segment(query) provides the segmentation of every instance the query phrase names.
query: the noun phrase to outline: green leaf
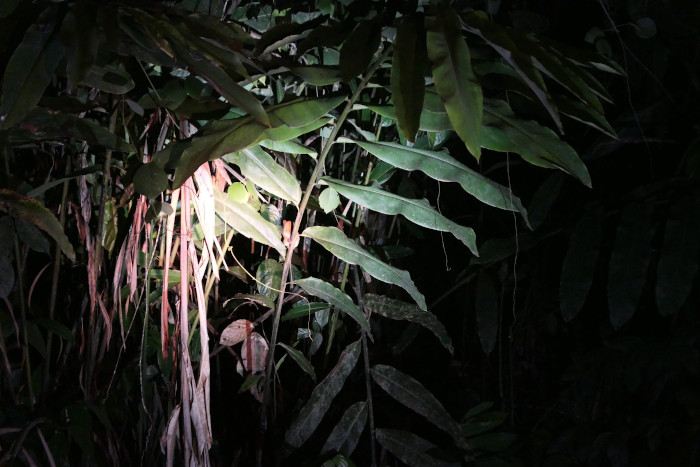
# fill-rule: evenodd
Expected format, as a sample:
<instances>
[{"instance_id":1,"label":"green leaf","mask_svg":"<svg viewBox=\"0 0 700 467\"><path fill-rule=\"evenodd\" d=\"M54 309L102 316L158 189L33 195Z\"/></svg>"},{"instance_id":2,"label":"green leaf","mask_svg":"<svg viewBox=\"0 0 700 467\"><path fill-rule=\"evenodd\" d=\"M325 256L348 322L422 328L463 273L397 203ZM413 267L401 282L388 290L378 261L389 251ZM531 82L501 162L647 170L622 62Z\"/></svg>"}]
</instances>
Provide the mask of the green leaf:
<instances>
[{"instance_id":1,"label":"green leaf","mask_svg":"<svg viewBox=\"0 0 700 467\"><path fill-rule=\"evenodd\" d=\"M136 172L133 179L134 187L136 191L152 200L167 189L169 181L168 176L164 169L152 161L141 166Z\"/></svg>"},{"instance_id":2,"label":"green leaf","mask_svg":"<svg viewBox=\"0 0 700 467\"><path fill-rule=\"evenodd\" d=\"M361 22L348 36L344 42L340 52L340 71L343 81L347 82L354 77L364 73L368 67L373 56L379 46L381 38L381 29L379 24L375 21L370 20Z\"/></svg>"},{"instance_id":3,"label":"green leaf","mask_svg":"<svg viewBox=\"0 0 700 467\"><path fill-rule=\"evenodd\" d=\"M66 70L69 84L74 87L86 76L94 64L96 57L99 43L95 18L95 12L89 3L80 2L74 4L64 18L59 35L65 48L66 63Z\"/></svg>"},{"instance_id":4,"label":"green leaf","mask_svg":"<svg viewBox=\"0 0 700 467\"><path fill-rule=\"evenodd\" d=\"M700 249L700 218L697 214L698 198L687 196L674 202L671 206L665 228L664 238L657 271L656 292L656 302L661 316L667 316L678 312L689 296L697 277L699 265L697 260Z\"/></svg>"},{"instance_id":5,"label":"green leaf","mask_svg":"<svg viewBox=\"0 0 700 467\"><path fill-rule=\"evenodd\" d=\"M434 314L423 310L414 305L387 297L373 294L366 294L364 297L364 306L373 313L395 320L403 320L420 325L433 333L444 347L453 355L454 350L451 339L442 323L437 318Z\"/></svg>"},{"instance_id":6,"label":"green leaf","mask_svg":"<svg viewBox=\"0 0 700 467\"><path fill-rule=\"evenodd\" d=\"M622 211L609 264L608 285L608 303L611 323L615 329L619 328L632 317L638 306L646 279L650 257L651 243L654 233L654 229L652 223L653 207L650 203L638 204L629 205Z\"/></svg>"},{"instance_id":7,"label":"green leaf","mask_svg":"<svg viewBox=\"0 0 700 467\"><path fill-rule=\"evenodd\" d=\"M230 200L234 202L241 203L247 203L250 196L246 189L245 185L239 182L234 182L229 186L227 190L227 194Z\"/></svg>"},{"instance_id":8,"label":"green leaf","mask_svg":"<svg viewBox=\"0 0 700 467\"><path fill-rule=\"evenodd\" d=\"M52 213L42 204L38 201L24 196L11 190L4 189L0 189L0 209L6 212L14 218L33 224L43 230L54 239L63 252L71 261L75 261L75 253L71 244L58 221Z\"/></svg>"},{"instance_id":9,"label":"green leaf","mask_svg":"<svg viewBox=\"0 0 700 467\"><path fill-rule=\"evenodd\" d=\"M283 265L278 261L271 259L266 259L260 263L256 271L256 282L259 294L269 298L274 301L278 295L281 284L281 278L283 269Z\"/></svg>"},{"instance_id":10,"label":"green leaf","mask_svg":"<svg viewBox=\"0 0 700 467\"><path fill-rule=\"evenodd\" d=\"M476 287L475 300L477 330L480 342L484 353L489 354L493 351L498 338L499 330L499 318L498 297L493 282L485 272L481 271L478 276Z\"/></svg>"},{"instance_id":11,"label":"green leaf","mask_svg":"<svg viewBox=\"0 0 700 467\"><path fill-rule=\"evenodd\" d=\"M537 97L553 119L558 129L562 132L562 126L558 111L552 101L541 74L534 65L531 57L520 51L514 39L506 29L489 20L481 12L473 12L464 15L463 19L467 30L479 36L487 42L518 74Z\"/></svg>"},{"instance_id":12,"label":"green leaf","mask_svg":"<svg viewBox=\"0 0 700 467\"><path fill-rule=\"evenodd\" d=\"M346 379L354 367L359 357L361 349L360 340L349 345L341 354L336 365L323 380L313 390L309 398L285 434L285 443L294 448L298 448L310 437L320 423L335 397L343 387Z\"/></svg>"},{"instance_id":13,"label":"green leaf","mask_svg":"<svg viewBox=\"0 0 700 467\"><path fill-rule=\"evenodd\" d=\"M337 83L337 82L341 81L340 71L338 67L324 66L298 66L289 68L295 74L302 78L303 82L316 86L323 86Z\"/></svg>"},{"instance_id":14,"label":"green leaf","mask_svg":"<svg viewBox=\"0 0 700 467\"><path fill-rule=\"evenodd\" d=\"M593 108L583 103L571 100L561 97L555 97L554 101L561 112L571 118L599 131L613 138L617 138L616 132L605 118L604 115Z\"/></svg>"},{"instance_id":15,"label":"green leaf","mask_svg":"<svg viewBox=\"0 0 700 467\"><path fill-rule=\"evenodd\" d=\"M366 424L368 413L366 400L355 403L348 408L330 434L326 442L321 450L321 455L330 452L339 452L349 457L355 449Z\"/></svg>"},{"instance_id":16,"label":"green leaf","mask_svg":"<svg viewBox=\"0 0 700 467\"><path fill-rule=\"evenodd\" d=\"M307 293L323 300L345 313L358 323L368 334L371 339L371 332L368 321L366 317L357 306L350 297L339 289L328 283L319 279L312 277L297 280L295 284L301 286Z\"/></svg>"},{"instance_id":17,"label":"green leaf","mask_svg":"<svg viewBox=\"0 0 700 467\"><path fill-rule=\"evenodd\" d=\"M415 467L441 467L456 466L460 464L451 464L437 459L425 453L437 447L434 444L409 432L401 430L378 428L375 433L377 441L387 450L408 466Z\"/></svg>"},{"instance_id":18,"label":"green leaf","mask_svg":"<svg viewBox=\"0 0 700 467\"><path fill-rule=\"evenodd\" d=\"M58 336L62 339L68 342L73 343L75 339L73 332L65 325L57 321L45 318L34 318L32 321L42 327Z\"/></svg>"},{"instance_id":19,"label":"green leaf","mask_svg":"<svg viewBox=\"0 0 700 467\"><path fill-rule=\"evenodd\" d=\"M448 116L445 112L441 113L436 113L428 111L424 109L420 116L419 125L419 130L429 132L439 132L453 129L453 127ZM357 103L354 108L367 108L387 119L397 120L396 112L393 106L365 106ZM427 97L429 93L426 92Z\"/></svg>"},{"instance_id":20,"label":"green leaf","mask_svg":"<svg viewBox=\"0 0 700 467\"><path fill-rule=\"evenodd\" d=\"M457 445L463 449L469 449L463 437L460 426L455 422L447 411L431 392L426 389L420 382L390 366L384 365L375 365L371 370L373 380L392 397L412 410L421 415L436 426L451 435Z\"/></svg>"},{"instance_id":21,"label":"green leaf","mask_svg":"<svg viewBox=\"0 0 700 467\"><path fill-rule=\"evenodd\" d=\"M286 314L282 316L281 321L287 321L292 319L301 318L310 318L312 313L314 314L320 311L329 310L330 307L328 303L317 302L311 303L304 301L302 301L307 303L293 306Z\"/></svg>"},{"instance_id":22,"label":"green leaf","mask_svg":"<svg viewBox=\"0 0 700 467\"><path fill-rule=\"evenodd\" d=\"M472 69L469 49L461 33L460 21L456 12L450 7L441 7L439 16L426 18L428 56L433 66L433 77L437 91L446 108L449 118L457 133L473 156L478 160L481 154L481 129L483 114L483 96L481 88Z\"/></svg>"},{"instance_id":23,"label":"green leaf","mask_svg":"<svg viewBox=\"0 0 700 467\"><path fill-rule=\"evenodd\" d=\"M300 367L303 371L309 375L316 382L316 377L313 365L310 363L300 351L281 342L277 344L280 345Z\"/></svg>"},{"instance_id":24,"label":"green leaf","mask_svg":"<svg viewBox=\"0 0 700 467\"><path fill-rule=\"evenodd\" d=\"M600 216L586 215L578 221L569 240L569 247L565 256L560 277L560 306L563 319L567 322L573 319L583 307L594 279L600 250L603 220Z\"/></svg>"},{"instance_id":25,"label":"green leaf","mask_svg":"<svg viewBox=\"0 0 700 467\"><path fill-rule=\"evenodd\" d=\"M40 16L37 23L30 25L27 29L22 41L12 54L5 69L2 86L2 94L0 98L0 130L8 129L22 120L36 106L45 90L51 81L56 68L63 58L63 47L54 32L56 22L54 8L49 7Z\"/></svg>"},{"instance_id":26,"label":"green leaf","mask_svg":"<svg viewBox=\"0 0 700 467\"><path fill-rule=\"evenodd\" d=\"M357 264L373 277L383 282L397 285L406 290L421 308L426 310L425 297L420 293L411 279L408 272L395 268L384 263L347 238L342 231L334 227L313 226L305 229L302 235L313 239L338 258L350 264Z\"/></svg>"},{"instance_id":27,"label":"green leaf","mask_svg":"<svg viewBox=\"0 0 700 467\"><path fill-rule=\"evenodd\" d=\"M468 439L470 446L475 450L497 453L506 451L511 444L516 441L519 435L512 433L489 433Z\"/></svg>"},{"instance_id":28,"label":"green leaf","mask_svg":"<svg viewBox=\"0 0 700 467\"><path fill-rule=\"evenodd\" d=\"M51 248L48 240L35 225L24 221L20 219L16 219L15 226L19 239L30 248L35 251L50 254L50 250Z\"/></svg>"},{"instance_id":29,"label":"green leaf","mask_svg":"<svg viewBox=\"0 0 700 467\"><path fill-rule=\"evenodd\" d=\"M301 189L296 179L287 170L282 167L266 152L259 145L247 148L224 157L225 160L238 166L244 176L251 180L258 186L279 198L291 201L294 205L298 204L301 198Z\"/></svg>"},{"instance_id":30,"label":"green leaf","mask_svg":"<svg viewBox=\"0 0 700 467\"><path fill-rule=\"evenodd\" d=\"M323 176L322 180L331 186L344 196L361 206L388 215L395 215L400 214L418 225L434 230L451 233L469 248L474 255L478 256L474 231L470 228L459 225L441 215L438 211L431 207L425 199L421 200L404 198L389 192L385 192L374 186L357 185Z\"/></svg>"},{"instance_id":31,"label":"green leaf","mask_svg":"<svg viewBox=\"0 0 700 467\"><path fill-rule=\"evenodd\" d=\"M401 169L410 171L419 170L435 180L449 182L457 182L468 193L487 205L502 209L520 212L527 222L527 212L518 197L513 195L510 189L495 182L472 170L452 157L445 151L430 151L406 147L396 143L382 142L355 142L361 147L379 159Z\"/></svg>"},{"instance_id":32,"label":"green leaf","mask_svg":"<svg viewBox=\"0 0 700 467\"><path fill-rule=\"evenodd\" d=\"M263 140L259 144L263 147L271 150L288 154L305 154L310 156L315 159L317 155L317 151L311 148L306 147L295 141L283 141Z\"/></svg>"},{"instance_id":33,"label":"green leaf","mask_svg":"<svg viewBox=\"0 0 700 467\"><path fill-rule=\"evenodd\" d=\"M281 240L281 234L277 226L267 221L255 210L250 205L241 203L236 203L230 200L227 195L214 190L215 208L218 217L220 218L229 226L246 237L267 245L271 246L284 257L286 250Z\"/></svg>"},{"instance_id":34,"label":"green leaf","mask_svg":"<svg viewBox=\"0 0 700 467\"><path fill-rule=\"evenodd\" d=\"M513 152L521 155L525 160L533 165L550 168L558 168L580 180L586 186L591 187L590 176L586 167L571 146L561 140L552 130L533 121L521 119L515 115L506 102L490 99L484 102L484 125L482 135L483 146L489 149L502 152Z\"/></svg>"},{"instance_id":35,"label":"green leaf","mask_svg":"<svg viewBox=\"0 0 700 467\"><path fill-rule=\"evenodd\" d=\"M427 52L422 14L411 14L404 17L397 30L392 61L391 77L392 96L399 126L408 140L413 143L419 127L420 118L423 108L423 99L425 91L425 83L424 78L427 65Z\"/></svg>"},{"instance_id":36,"label":"green leaf","mask_svg":"<svg viewBox=\"0 0 700 467\"><path fill-rule=\"evenodd\" d=\"M90 87L96 88L102 91L114 94L124 94L132 90L135 86L133 79L128 73L116 67L107 65L105 66L98 66L96 65L91 67L87 74L82 78L82 83Z\"/></svg>"},{"instance_id":37,"label":"green leaf","mask_svg":"<svg viewBox=\"0 0 700 467\"><path fill-rule=\"evenodd\" d=\"M337 191L331 187L326 187L321 193L318 198L320 206L326 214L327 214L335 210L340 204L340 200Z\"/></svg>"},{"instance_id":38,"label":"green leaf","mask_svg":"<svg viewBox=\"0 0 700 467\"><path fill-rule=\"evenodd\" d=\"M271 108L268 112L273 127L278 127L284 125L290 128L300 128L311 124L317 121L343 102L347 97L343 95L312 99L304 98L281 104Z\"/></svg>"}]
</instances>

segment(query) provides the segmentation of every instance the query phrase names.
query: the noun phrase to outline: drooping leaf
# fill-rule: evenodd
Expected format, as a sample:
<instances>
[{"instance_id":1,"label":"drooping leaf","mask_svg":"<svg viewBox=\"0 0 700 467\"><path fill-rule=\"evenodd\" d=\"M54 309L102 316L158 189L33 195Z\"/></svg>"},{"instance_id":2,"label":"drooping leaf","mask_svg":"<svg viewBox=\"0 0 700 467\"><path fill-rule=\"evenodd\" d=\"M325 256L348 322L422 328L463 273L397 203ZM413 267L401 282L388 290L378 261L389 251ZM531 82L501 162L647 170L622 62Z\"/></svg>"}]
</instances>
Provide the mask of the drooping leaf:
<instances>
[{"instance_id":1,"label":"drooping leaf","mask_svg":"<svg viewBox=\"0 0 700 467\"><path fill-rule=\"evenodd\" d=\"M332 227L313 226L305 229L302 235L313 239L338 258L350 264L357 264L373 277L383 282L398 285L408 292L420 307L425 310L426 305L424 296L420 293L411 279L408 272L389 266L370 254L355 243L349 240L340 229Z\"/></svg>"},{"instance_id":2,"label":"drooping leaf","mask_svg":"<svg viewBox=\"0 0 700 467\"><path fill-rule=\"evenodd\" d=\"M229 226L246 237L267 245L271 246L284 256L286 250L281 240L281 234L277 226L267 221L256 211L249 204L237 203L230 200L226 195L215 190L214 193L216 214L220 218Z\"/></svg>"},{"instance_id":3,"label":"drooping leaf","mask_svg":"<svg viewBox=\"0 0 700 467\"><path fill-rule=\"evenodd\" d=\"M312 148L306 147L295 141L283 141L263 140L259 142L262 147L275 151L290 154L305 154L310 156L315 159L317 155L317 151Z\"/></svg>"},{"instance_id":4,"label":"drooping leaf","mask_svg":"<svg viewBox=\"0 0 700 467\"><path fill-rule=\"evenodd\" d=\"M97 32L94 10L89 3L80 2L74 4L63 20L59 36L64 46L67 64L66 68L69 84L74 87L85 77L95 62L99 43Z\"/></svg>"},{"instance_id":5,"label":"drooping leaf","mask_svg":"<svg viewBox=\"0 0 700 467\"><path fill-rule=\"evenodd\" d=\"M352 454L357 444L366 424L368 412L366 400L355 403L348 408L330 434L326 442L321 450L322 455L328 452L338 452L348 456Z\"/></svg>"},{"instance_id":6,"label":"drooping leaf","mask_svg":"<svg viewBox=\"0 0 700 467\"><path fill-rule=\"evenodd\" d=\"M263 336L253 331L243 342L241 348L241 358L243 367L250 373L254 374L262 372L265 368L266 363L269 350L269 345Z\"/></svg>"},{"instance_id":7,"label":"drooping leaf","mask_svg":"<svg viewBox=\"0 0 700 467\"><path fill-rule=\"evenodd\" d=\"M297 417L292 423L285 435L285 442L293 448L298 448L310 437L320 423L335 397L341 390L347 377L354 367L359 357L361 349L360 339L347 346L341 354L336 365L329 373L314 389Z\"/></svg>"},{"instance_id":8,"label":"drooping leaf","mask_svg":"<svg viewBox=\"0 0 700 467\"><path fill-rule=\"evenodd\" d=\"M42 108L34 108L21 123L13 128L10 134L9 141L14 142L58 140L65 138L73 138L110 149L125 152L135 152L134 146L112 133L106 128L92 120L61 112L52 111Z\"/></svg>"},{"instance_id":9,"label":"drooping leaf","mask_svg":"<svg viewBox=\"0 0 700 467\"><path fill-rule=\"evenodd\" d=\"M266 152L259 145L247 148L224 157L225 160L238 166L244 176L251 180L261 188L278 197L292 202L295 206L298 204L301 198L301 189L297 180L287 170L282 167Z\"/></svg>"},{"instance_id":10,"label":"drooping leaf","mask_svg":"<svg viewBox=\"0 0 700 467\"><path fill-rule=\"evenodd\" d=\"M506 29L487 19L482 12L471 12L463 15L463 20L468 31L478 35L483 39L496 51L500 54L503 58L518 74L540 101L552 118L558 129L562 132L562 126L558 111L551 98L540 72L534 65L530 56L520 51L516 41Z\"/></svg>"},{"instance_id":11,"label":"drooping leaf","mask_svg":"<svg viewBox=\"0 0 700 467\"><path fill-rule=\"evenodd\" d=\"M268 111L273 128L279 127L285 125L290 128L300 128L314 123L343 102L346 98L343 94L334 96L312 99L299 99L273 107Z\"/></svg>"},{"instance_id":12,"label":"drooping leaf","mask_svg":"<svg viewBox=\"0 0 700 467\"><path fill-rule=\"evenodd\" d=\"M627 322L634 314L639 303L646 278L650 258L651 242L654 232L652 225L653 206L647 202L643 204L631 204L623 209L618 226L609 266L608 285L608 302L611 324L617 329Z\"/></svg>"},{"instance_id":13,"label":"drooping leaf","mask_svg":"<svg viewBox=\"0 0 700 467\"><path fill-rule=\"evenodd\" d=\"M488 205L502 209L520 212L527 221L527 213L519 198L513 195L510 189L495 182L472 170L452 157L445 151L432 151L409 148L396 143L382 142L355 142L360 146L379 159L403 170L420 170L435 180L447 182L457 182L465 191L484 203Z\"/></svg>"},{"instance_id":14,"label":"drooping leaf","mask_svg":"<svg viewBox=\"0 0 700 467\"><path fill-rule=\"evenodd\" d=\"M381 29L379 24L375 21L370 20L361 22L348 36L344 42L340 52L340 71L343 81L347 82L354 77L364 73L368 67L373 56L379 46L381 38Z\"/></svg>"},{"instance_id":15,"label":"drooping leaf","mask_svg":"<svg viewBox=\"0 0 700 467\"><path fill-rule=\"evenodd\" d=\"M440 7L439 16L426 17L427 43L428 57L432 63L434 80L437 91L447 111L449 118L459 137L463 140L471 154L478 160L481 154L481 130L483 114L483 96L481 87L472 69L469 49L461 33L461 25L457 14L451 7Z\"/></svg>"},{"instance_id":16,"label":"drooping leaf","mask_svg":"<svg viewBox=\"0 0 700 467\"><path fill-rule=\"evenodd\" d=\"M244 341L248 337L249 337L254 327L252 322L245 319L238 319L229 324L221 333L220 342L221 345L232 346Z\"/></svg>"},{"instance_id":17,"label":"drooping leaf","mask_svg":"<svg viewBox=\"0 0 700 467\"><path fill-rule=\"evenodd\" d=\"M361 311L349 296L329 283L313 277L296 280L295 284L301 286L307 293L317 297L329 303L345 313L358 323L368 334L371 338L371 332L367 318Z\"/></svg>"},{"instance_id":18,"label":"drooping leaf","mask_svg":"<svg viewBox=\"0 0 700 467\"><path fill-rule=\"evenodd\" d=\"M316 377L313 365L312 365L300 351L292 347L280 342L279 344L290 356L299 366L301 369L311 377L313 381L316 381Z\"/></svg>"},{"instance_id":19,"label":"drooping leaf","mask_svg":"<svg viewBox=\"0 0 700 467\"><path fill-rule=\"evenodd\" d=\"M498 338L499 330L499 320L498 297L493 282L486 273L482 271L478 275L475 301L477 329L480 342L483 350L486 354L490 354L494 349Z\"/></svg>"},{"instance_id":20,"label":"drooping leaf","mask_svg":"<svg viewBox=\"0 0 700 467\"><path fill-rule=\"evenodd\" d=\"M384 365L375 365L371 370L373 380L392 397L412 410L421 415L436 426L449 434L460 448L468 449L459 426L433 394L424 387L420 382L390 366Z\"/></svg>"},{"instance_id":21,"label":"drooping leaf","mask_svg":"<svg viewBox=\"0 0 700 467\"><path fill-rule=\"evenodd\" d=\"M335 210L340 204L340 200L337 191L331 187L326 187L321 193L318 198L320 206L326 214L331 212Z\"/></svg>"},{"instance_id":22,"label":"drooping leaf","mask_svg":"<svg viewBox=\"0 0 700 467\"><path fill-rule=\"evenodd\" d=\"M424 227L434 230L451 233L469 248L474 255L478 256L474 231L470 228L462 226L444 217L435 209L430 206L426 200L410 199L401 197L390 192L386 192L374 186L357 185L323 176L322 180L331 186L345 197L366 208L388 215L396 215L401 214L409 220Z\"/></svg>"},{"instance_id":23,"label":"drooping leaf","mask_svg":"<svg viewBox=\"0 0 700 467\"><path fill-rule=\"evenodd\" d=\"M387 450L408 466L415 467L453 467L459 465L444 462L426 453L428 451L437 447L434 444L409 432L393 429L378 428L375 433L377 441Z\"/></svg>"},{"instance_id":24,"label":"drooping leaf","mask_svg":"<svg viewBox=\"0 0 700 467\"><path fill-rule=\"evenodd\" d=\"M595 276L595 271L599 255L602 232L602 220L599 216L586 215L578 221L570 238L569 245L563 264L560 279L560 307L564 321L568 322L578 314L584 305Z\"/></svg>"},{"instance_id":25,"label":"drooping leaf","mask_svg":"<svg viewBox=\"0 0 700 467\"><path fill-rule=\"evenodd\" d=\"M2 94L0 98L0 130L8 129L23 119L36 106L45 90L51 81L55 70L63 57L64 51L61 43L54 31L56 25L55 8L49 7L40 15L38 22L28 27L22 41L12 54L5 69L2 86Z\"/></svg>"},{"instance_id":26,"label":"drooping leaf","mask_svg":"<svg viewBox=\"0 0 700 467\"><path fill-rule=\"evenodd\" d=\"M392 96L399 126L409 142L415 142L415 136L418 130L421 113L423 109L423 100L425 89L424 75L427 68L427 52L423 22L423 15L417 14L410 14L404 17L397 30L394 46L391 75Z\"/></svg>"},{"instance_id":27,"label":"drooping leaf","mask_svg":"<svg viewBox=\"0 0 700 467\"><path fill-rule=\"evenodd\" d=\"M575 177L585 185L591 187L590 176L586 167L571 146L564 142L550 129L530 120L525 120L517 117L506 102L490 99L484 102L484 125L482 135L483 146L489 149L502 152L513 152L519 154L528 162L534 165L551 168L557 168Z\"/></svg>"},{"instance_id":28,"label":"drooping leaf","mask_svg":"<svg viewBox=\"0 0 700 467\"><path fill-rule=\"evenodd\" d=\"M266 55L291 42L297 41L307 35L309 31L327 20L327 16L319 15L309 21L301 23L296 21L288 22L281 22L276 24L265 32L260 38L257 43L254 52L257 55Z\"/></svg>"},{"instance_id":29,"label":"drooping leaf","mask_svg":"<svg viewBox=\"0 0 700 467\"><path fill-rule=\"evenodd\" d=\"M656 302L661 315L666 316L676 313L686 301L691 291L698 272L698 254L700 250L700 216L697 216L698 197L686 196L674 202L671 206L665 228L664 238L657 271L656 294Z\"/></svg>"},{"instance_id":30,"label":"drooping leaf","mask_svg":"<svg viewBox=\"0 0 700 467\"><path fill-rule=\"evenodd\" d=\"M438 132L450 130L454 129L446 112L438 113L430 112L424 108L420 116L418 129L422 131L431 132ZM380 115L386 119L397 120L396 112L394 106L385 106L371 105L365 106L357 103L354 108L367 108ZM365 138L369 141L373 141L373 139ZM429 92L426 92L425 96L428 96Z\"/></svg>"},{"instance_id":31,"label":"drooping leaf","mask_svg":"<svg viewBox=\"0 0 700 467\"><path fill-rule=\"evenodd\" d=\"M384 296L372 294L366 294L364 297L364 306L373 313L395 320L403 320L420 325L433 333L444 347L453 355L454 350L451 339L442 323L437 318L434 314L423 310L414 305Z\"/></svg>"},{"instance_id":32,"label":"drooping leaf","mask_svg":"<svg viewBox=\"0 0 700 467\"><path fill-rule=\"evenodd\" d=\"M563 97L555 97L554 100L561 113L569 117L601 132L613 138L617 138L616 132L612 127L603 114L591 107L581 102L570 100Z\"/></svg>"},{"instance_id":33,"label":"drooping leaf","mask_svg":"<svg viewBox=\"0 0 700 467\"><path fill-rule=\"evenodd\" d=\"M75 253L73 247L64 232L55 216L42 204L38 201L24 196L11 190L4 189L0 189L0 210L5 211L14 218L27 222L36 226L43 230L55 240L63 252L71 261L75 261Z\"/></svg>"}]
</instances>

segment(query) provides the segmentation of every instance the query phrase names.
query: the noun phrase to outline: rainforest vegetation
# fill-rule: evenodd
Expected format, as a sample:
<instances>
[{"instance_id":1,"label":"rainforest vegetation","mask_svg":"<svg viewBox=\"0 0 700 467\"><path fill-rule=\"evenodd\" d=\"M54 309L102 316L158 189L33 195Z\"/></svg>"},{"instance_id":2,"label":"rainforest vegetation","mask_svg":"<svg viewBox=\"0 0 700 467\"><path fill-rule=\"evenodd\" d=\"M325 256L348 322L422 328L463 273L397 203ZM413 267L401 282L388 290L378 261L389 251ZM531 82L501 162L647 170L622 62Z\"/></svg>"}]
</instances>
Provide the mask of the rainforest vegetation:
<instances>
[{"instance_id":1,"label":"rainforest vegetation","mask_svg":"<svg viewBox=\"0 0 700 467\"><path fill-rule=\"evenodd\" d=\"M264 2L233 0L2 0L0 12L0 465L601 466L700 465L699 317L700 193L700 7L695 0L464 1L312 0Z\"/></svg>"}]
</instances>

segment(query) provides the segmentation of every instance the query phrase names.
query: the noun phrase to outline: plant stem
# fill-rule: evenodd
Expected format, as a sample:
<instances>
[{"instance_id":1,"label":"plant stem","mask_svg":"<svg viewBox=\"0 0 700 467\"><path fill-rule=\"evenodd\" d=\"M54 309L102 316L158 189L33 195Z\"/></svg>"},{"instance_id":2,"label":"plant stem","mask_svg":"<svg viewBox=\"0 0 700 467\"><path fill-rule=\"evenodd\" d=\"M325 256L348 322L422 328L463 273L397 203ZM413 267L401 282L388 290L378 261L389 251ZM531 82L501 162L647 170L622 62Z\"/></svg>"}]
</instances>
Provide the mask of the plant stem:
<instances>
[{"instance_id":1,"label":"plant stem","mask_svg":"<svg viewBox=\"0 0 700 467\"><path fill-rule=\"evenodd\" d=\"M287 282L295 247L299 240L299 231L306 207L314 187L319 179L327 157L341 127L361 93L369 82L370 78L388 56L391 49L387 46L378 59L367 72L359 85L346 104L322 150L298 208L297 215L293 225L290 245L287 250L281 280L280 292L278 296L273 323L270 344L270 352L266 366L265 383L261 413L260 428L265 431L267 423L267 408L270 398L270 388L274 363L274 351L276 346L278 330Z\"/></svg>"},{"instance_id":2,"label":"plant stem","mask_svg":"<svg viewBox=\"0 0 700 467\"><path fill-rule=\"evenodd\" d=\"M22 331L24 344L25 367L27 375L27 385L29 393L29 408L33 409L34 398L33 389L31 369L29 343L28 337L26 305L24 296L23 269L21 266L21 254L18 236L16 229L13 236L14 244L16 269L18 282L18 291L20 304L22 327ZM9 156L6 152L4 160L5 166L5 171L8 177L10 176Z\"/></svg>"}]
</instances>

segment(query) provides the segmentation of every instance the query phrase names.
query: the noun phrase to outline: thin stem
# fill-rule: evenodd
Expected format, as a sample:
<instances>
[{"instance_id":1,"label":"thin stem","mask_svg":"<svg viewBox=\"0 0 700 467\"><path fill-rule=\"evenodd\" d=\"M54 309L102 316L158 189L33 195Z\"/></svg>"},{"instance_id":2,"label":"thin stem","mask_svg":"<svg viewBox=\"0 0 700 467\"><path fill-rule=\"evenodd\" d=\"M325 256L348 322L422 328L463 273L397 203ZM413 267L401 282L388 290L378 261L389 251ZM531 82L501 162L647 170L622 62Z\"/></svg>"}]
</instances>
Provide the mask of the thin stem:
<instances>
[{"instance_id":1,"label":"thin stem","mask_svg":"<svg viewBox=\"0 0 700 467\"><path fill-rule=\"evenodd\" d=\"M22 327L22 331L24 344L25 367L27 375L27 385L29 393L29 403L30 409L33 409L34 397L32 379L30 358L28 332L26 312L26 306L24 294L24 283L21 264L21 254L18 233L13 234L15 257L18 285L18 291L20 304ZM10 176L9 158L9 154L6 154L4 159L5 167L5 171L8 177Z\"/></svg>"},{"instance_id":2,"label":"thin stem","mask_svg":"<svg viewBox=\"0 0 700 467\"><path fill-rule=\"evenodd\" d=\"M277 301L271 335L269 360L266 365L265 386L261 411L261 419L260 428L265 432L267 421L267 408L270 398L270 388L274 363L274 351L276 347L278 330L287 282L295 247L299 240L299 231L305 210L314 187L319 179L325 164L326 159L342 125L352 109L354 104L369 82L370 78L388 56L391 49L387 46L379 58L368 71L359 85L348 101L323 148L305 191L304 195L298 207L297 215L293 225L290 245L287 250L281 280L281 288Z\"/></svg>"}]
</instances>

